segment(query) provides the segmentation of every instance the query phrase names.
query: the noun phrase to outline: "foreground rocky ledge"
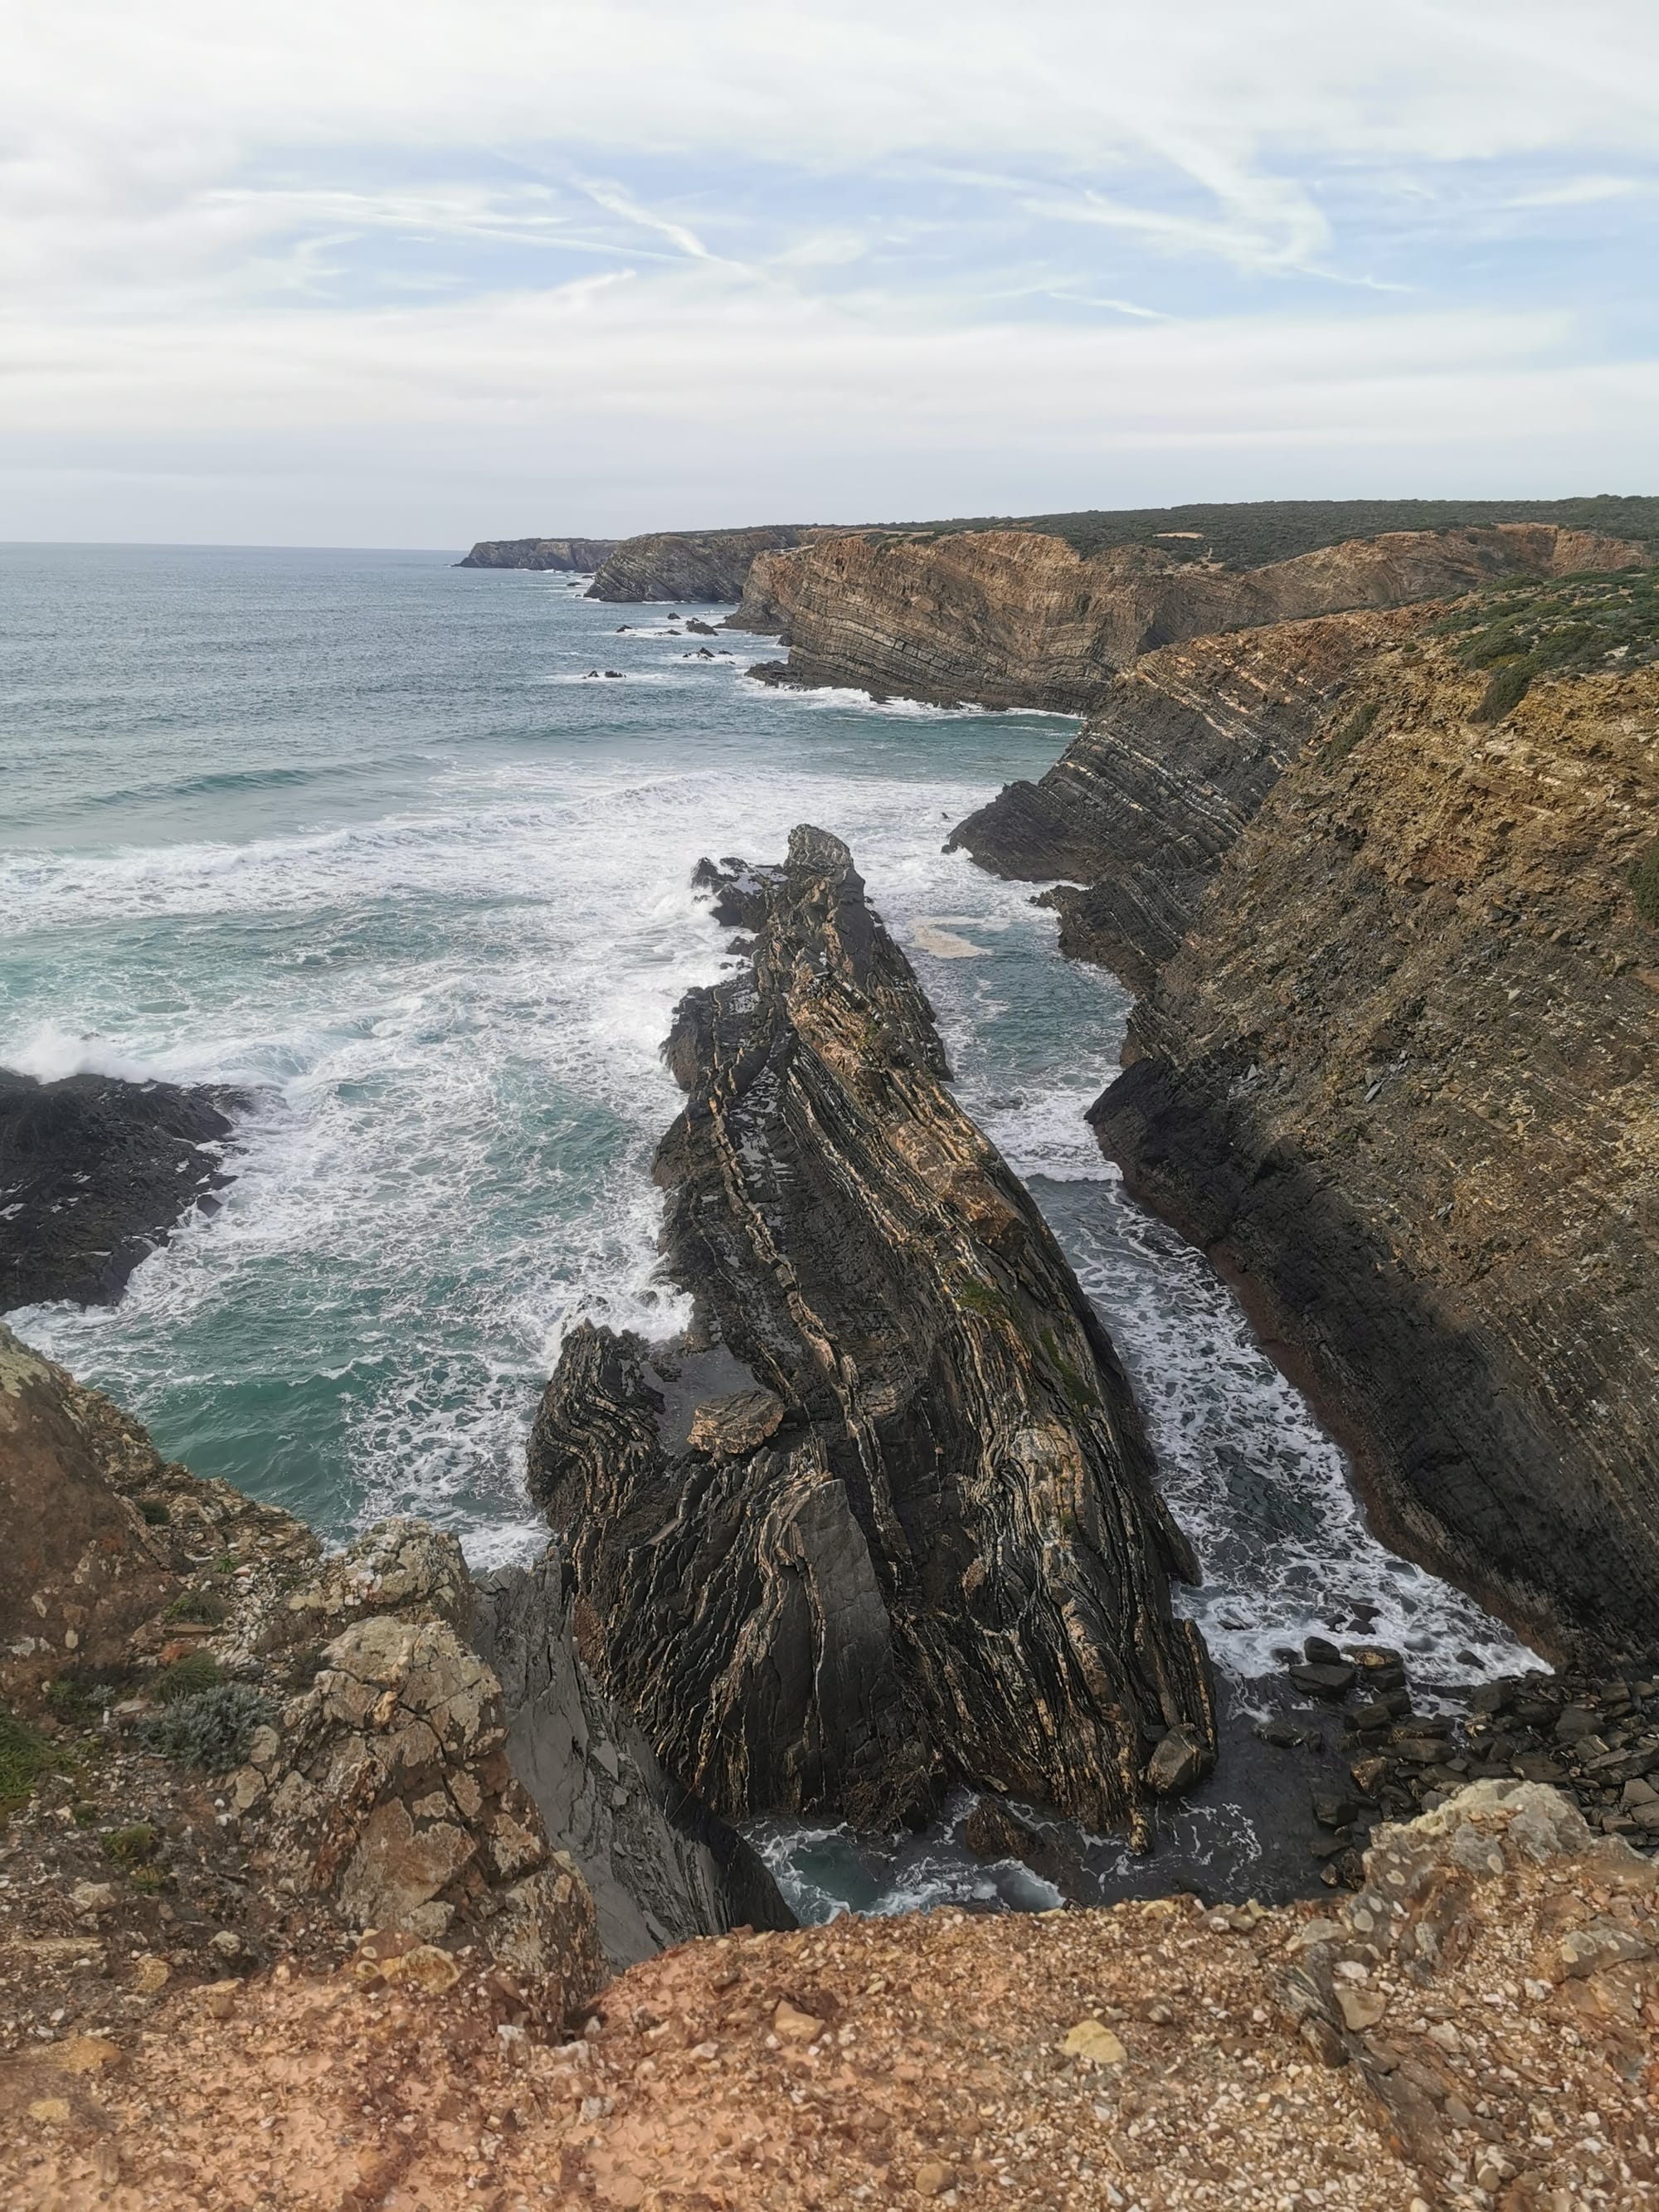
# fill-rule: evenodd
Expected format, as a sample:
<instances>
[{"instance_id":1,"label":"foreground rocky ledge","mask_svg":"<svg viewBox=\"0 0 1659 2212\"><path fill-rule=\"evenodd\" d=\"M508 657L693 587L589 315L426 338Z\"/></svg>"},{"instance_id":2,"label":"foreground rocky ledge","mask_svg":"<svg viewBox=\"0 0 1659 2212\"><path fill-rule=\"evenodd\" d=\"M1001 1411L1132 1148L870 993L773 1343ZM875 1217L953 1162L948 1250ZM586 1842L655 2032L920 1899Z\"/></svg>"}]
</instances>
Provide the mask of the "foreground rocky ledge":
<instances>
[{"instance_id":1,"label":"foreground rocky ledge","mask_svg":"<svg viewBox=\"0 0 1659 2212\"><path fill-rule=\"evenodd\" d=\"M593 2205L679 2212L793 2212L865 2202L1015 2206L1035 2212L1650 2212L1658 2203L1650 2096L1659 1956L1655 1869L1617 1843L1595 1843L1552 1790L1516 1785L1470 1789L1409 1826L1384 1830L1367 1856L1365 1887L1332 1917L1170 1899L1093 1911L969 1920L955 1911L692 1944L634 1969L604 1993L574 2041L550 2037L471 1959L428 1963L398 1943L362 1943L331 1972L288 1967L155 2002L141 2027L108 2037L69 2033L0 2066L0 2185L21 2212L208 2212L254 2203L333 2212Z\"/></svg>"},{"instance_id":2,"label":"foreground rocky ledge","mask_svg":"<svg viewBox=\"0 0 1659 2212\"><path fill-rule=\"evenodd\" d=\"M1158 1499L1138 1413L1115 1354L1035 1205L945 1090L944 1054L915 975L868 906L846 847L822 831L798 829L784 868L702 870L723 917L756 933L743 973L682 1003L667 1050L690 1100L660 1149L668 1271L698 1302L691 1335L667 1347L585 1326L568 1338L532 1437L530 1474L574 1572L583 1653L644 1726L665 1767L728 1818L781 1808L829 1810L872 1826L926 1811L955 1779L1040 1799L1094 1824L1144 1831L1151 1797L1195 1778L1214 1752L1206 1662L1195 1630L1171 1618L1167 1583L1193 1563Z\"/></svg>"}]
</instances>

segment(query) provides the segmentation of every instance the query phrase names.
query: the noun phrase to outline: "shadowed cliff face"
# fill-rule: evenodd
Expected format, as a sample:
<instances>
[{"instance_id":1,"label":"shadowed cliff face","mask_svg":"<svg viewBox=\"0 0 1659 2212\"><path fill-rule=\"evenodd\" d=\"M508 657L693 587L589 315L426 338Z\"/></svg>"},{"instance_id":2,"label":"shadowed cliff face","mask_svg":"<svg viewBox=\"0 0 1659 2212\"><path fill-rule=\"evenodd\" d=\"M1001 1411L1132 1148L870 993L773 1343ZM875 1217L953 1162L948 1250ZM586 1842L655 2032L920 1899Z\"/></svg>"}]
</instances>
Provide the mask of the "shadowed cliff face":
<instances>
[{"instance_id":1,"label":"shadowed cliff face","mask_svg":"<svg viewBox=\"0 0 1659 2212\"><path fill-rule=\"evenodd\" d=\"M1439 532L1401 532L1324 549L1246 571L1179 560L1149 546L1119 546L1085 560L1059 538L994 530L910 543L857 533L820 538L789 551L759 553L750 569L744 601L729 625L785 636L790 659L775 678L810 686L845 685L939 702L1088 712L1104 699L1114 673L1150 650L1190 638L1350 609L1389 607L1468 589L1490 578L1617 568L1644 557L1639 546L1546 523Z\"/></svg>"},{"instance_id":2,"label":"shadowed cliff face","mask_svg":"<svg viewBox=\"0 0 1659 2212\"><path fill-rule=\"evenodd\" d=\"M1415 609L1385 614L1345 614L1199 640L1151 652L1110 683L1104 699L1063 756L1037 784L1014 783L954 830L946 849L966 848L981 866L1000 876L1038 881L1067 878L1048 899L1060 910L1063 952L1103 964L1142 991L1180 943L1201 895L1240 833L1357 667L1381 646L1413 635L1430 617Z\"/></svg>"},{"instance_id":3,"label":"shadowed cliff face","mask_svg":"<svg viewBox=\"0 0 1659 2212\"><path fill-rule=\"evenodd\" d=\"M742 598L752 562L763 551L800 545L813 534L805 526L780 526L726 531L652 533L623 540L613 548L600 567L586 597L624 604L669 599L698 603L728 603Z\"/></svg>"},{"instance_id":4,"label":"shadowed cliff face","mask_svg":"<svg viewBox=\"0 0 1659 2212\"><path fill-rule=\"evenodd\" d=\"M1265 1328L1357 1449L1381 1531L1401 1548L1480 1595L1555 1650L1647 1652L1659 1638L1659 933L1640 911L1630 873L1659 830L1659 671L1538 681L1506 720L1474 720L1489 681L1437 644L1381 650L1243 830L1176 950L1133 1018L1125 1073L1094 1109L1102 1141L1139 1192L1238 1274Z\"/></svg>"},{"instance_id":5,"label":"shadowed cliff face","mask_svg":"<svg viewBox=\"0 0 1659 2212\"><path fill-rule=\"evenodd\" d=\"M531 1486L565 1537L593 1658L610 1687L640 1714L665 1765L726 1815L833 1808L868 1826L925 1809L956 1778L1044 1800L1098 1825L1142 1824L1149 1790L1191 1779L1213 1753L1206 1663L1195 1631L1170 1617L1167 1578L1192 1565L1158 1499L1140 1424L1117 1360L1035 1206L944 1087L945 1063L927 1003L837 839L797 830L784 869L708 871L722 915L755 932L752 969L682 1003L668 1050L689 1103L660 1149L669 1271L699 1302L692 1335L666 1349L586 1326L569 1338L532 1437Z\"/></svg>"}]
</instances>

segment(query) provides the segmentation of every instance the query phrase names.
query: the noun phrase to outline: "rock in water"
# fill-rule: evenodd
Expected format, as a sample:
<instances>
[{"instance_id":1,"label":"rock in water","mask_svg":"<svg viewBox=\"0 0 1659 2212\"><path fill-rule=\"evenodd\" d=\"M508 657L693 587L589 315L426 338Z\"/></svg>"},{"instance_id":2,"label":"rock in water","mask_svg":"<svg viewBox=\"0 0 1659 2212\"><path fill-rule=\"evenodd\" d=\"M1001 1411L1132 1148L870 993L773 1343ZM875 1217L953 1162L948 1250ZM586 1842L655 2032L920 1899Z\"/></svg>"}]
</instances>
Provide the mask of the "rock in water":
<instances>
[{"instance_id":1,"label":"rock in water","mask_svg":"<svg viewBox=\"0 0 1659 2212\"><path fill-rule=\"evenodd\" d=\"M908 964L868 905L846 846L818 830L799 828L784 867L699 869L722 918L754 932L753 969L681 1002L666 1051L689 1102L659 1149L669 1273L697 1302L692 1331L670 1347L584 1323L569 1335L531 1438L530 1482L568 1547L585 1656L639 1717L666 1768L728 1819L769 1809L835 1809L871 1825L925 1811L955 1779L1051 1803L1093 1824L1146 1828L1149 1763L1167 1730L1185 1729L1202 1767L1214 1757L1207 1660L1196 1629L1171 1617L1167 1579L1196 1571L1155 1490L1152 1458L1119 1361L1033 1201L945 1088L948 1070L929 1007Z\"/></svg>"},{"instance_id":2,"label":"rock in water","mask_svg":"<svg viewBox=\"0 0 1659 2212\"><path fill-rule=\"evenodd\" d=\"M0 1312L59 1298L88 1304L113 1302L132 1271L192 1206L225 1182L221 1145L232 1131L225 1109L243 1103L234 1092L82 1073L50 1083L0 1069Z\"/></svg>"}]
</instances>

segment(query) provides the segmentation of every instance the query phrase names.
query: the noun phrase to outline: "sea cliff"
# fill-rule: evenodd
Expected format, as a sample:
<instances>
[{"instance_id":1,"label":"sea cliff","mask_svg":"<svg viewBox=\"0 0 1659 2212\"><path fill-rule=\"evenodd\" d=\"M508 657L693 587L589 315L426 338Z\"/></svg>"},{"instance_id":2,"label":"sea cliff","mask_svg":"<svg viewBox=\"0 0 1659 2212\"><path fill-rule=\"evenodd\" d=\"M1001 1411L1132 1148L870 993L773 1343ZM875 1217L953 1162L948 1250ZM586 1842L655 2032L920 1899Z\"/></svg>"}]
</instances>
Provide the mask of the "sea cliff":
<instances>
[{"instance_id":1,"label":"sea cliff","mask_svg":"<svg viewBox=\"0 0 1659 2212\"><path fill-rule=\"evenodd\" d=\"M803 526L769 526L724 531L651 533L621 541L606 557L587 592L589 598L629 604L677 599L696 604L725 604L743 597L752 562L763 552L802 545L815 533Z\"/></svg>"},{"instance_id":2,"label":"sea cliff","mask_svg":"<svg viewBox=\"0 0 1659 2212\"><path fill-rule=\"evenodd\" d=\"M848 532L755 556L732 626L782 636L789 646L787 663L756 671L773 680L808 686L845 685L931 702L1087 713L1105 699L1114 674L1152 648L1198 636L1356 608L1385 608L1468 588L1493 578L1619 568L1642 556L1637 544L1539 522L1443 532L1399 532L1321 549L1249 570L1180 558L1153 545L1119 546L1084 558L1061 538L994 529L923 539Z\"/></svg>"},{"instance_id":3,"label":"sea cliff","mask_svg":"<svg viewBox=\"0 0 1659 2212\"><path fill-rule=\"evenodd\" d=\"M463 568L497 568L586 574L599 569L617 545L617 539L564 538L478 542L456 567Z\"/></svg>"},{"instance_id":4,"label":"sea cliff","mask_svg":"<svg viewBox=\"0 0 1659 2212\"><path fill-rule=\"evenodd\" d=\"M531 1439L531 1480L571 1562L586 1656L609 1689L639 1716L662 1764L727 1818L779 1809L827 1811L872 1827L930 1812L948 1784L965 1780L1143 1834L1152 1799L1195 1779L1214 1756L1207 1662L1194 1628L1171 1618L1168 1580L1194 1567L1159 1500L1139 1414L1114 1351L1030 1198L951 1097L938 1032L909 965L869 908L846 847L821 831L799 828L783 867L706 869L719 915L752 933L743 973L682 1003L667 1053L689 1102L660 1148L668 1273L697 1303L690 1334L665 1346L586 1325L568 1339Z\"/></svg>"}]
</instances>

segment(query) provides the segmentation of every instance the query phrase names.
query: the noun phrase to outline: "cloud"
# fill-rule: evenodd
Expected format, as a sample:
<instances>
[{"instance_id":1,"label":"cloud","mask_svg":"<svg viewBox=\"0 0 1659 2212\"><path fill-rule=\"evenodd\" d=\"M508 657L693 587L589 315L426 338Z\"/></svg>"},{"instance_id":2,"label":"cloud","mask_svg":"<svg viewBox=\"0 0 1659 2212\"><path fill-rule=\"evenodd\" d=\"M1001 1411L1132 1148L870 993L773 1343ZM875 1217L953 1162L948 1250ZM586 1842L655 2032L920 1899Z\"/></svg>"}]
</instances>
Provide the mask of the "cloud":
<instances>
[{"instance_id":1,"label":"cloud","mask_svg":"<svg viewBox=\"0 0 1659 2212\"><path fill-rule=\"evenodd\" d=\"M720 483L738 514L791 509L820 480L873 514L921 499L932 462L892 477L903 456L978 456L980 471L1051 480L1050 454L1206 453L1219 496L1242 478L1228 455L1277 452L1291 471L1315 449L1420 469L1454 450L1601 454L1607 482L1645 482L1654 447L1630 391L1653 392L1654 310L1583 246L1652 191L1658 149L1659 14L1634 0L1393 0L1334 11L1327 0L1200 0L1158 14L1115 0L914 0L671 7L654 0L252 0L232 11L201 0L61 0L13 29L0 96L0 390L9 430L49 442L59 482L96 525L96 483L152 486L156 538L171 534L168 484L223 483L225 512L280 465L304 484L314 535L364 542L418 510L386 491L398 466L415 482L439 437L459 482L468 466L548 477L547 450L580 451L584 486L635 483L643 424L664 483ZM688 476L663 440L670 423L696 422L709 465ZM46 513L52 470L12 477L26 521Z\"/></svg>"}]
</instances>

